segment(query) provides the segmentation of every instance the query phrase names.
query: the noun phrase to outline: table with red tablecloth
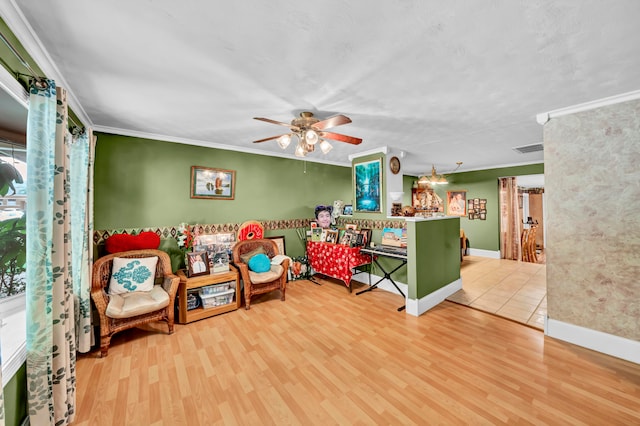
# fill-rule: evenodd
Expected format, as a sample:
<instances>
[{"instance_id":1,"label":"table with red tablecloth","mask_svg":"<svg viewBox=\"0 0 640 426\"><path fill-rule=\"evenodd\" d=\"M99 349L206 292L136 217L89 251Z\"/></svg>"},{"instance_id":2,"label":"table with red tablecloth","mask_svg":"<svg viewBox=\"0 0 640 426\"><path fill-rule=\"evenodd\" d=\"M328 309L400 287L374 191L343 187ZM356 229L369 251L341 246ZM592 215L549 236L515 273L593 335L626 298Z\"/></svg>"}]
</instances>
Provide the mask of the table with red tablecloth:
<instances>
[{"instance_id":1,"label":"table with red tablecloth","mask_svg":"<svg viewBox=\"0 0 640 426\"><path fill-rule=\"evenodd\" d=\"M345 245L311 241L307 243L307 255L311 266L315 272L324 275L343 281L351 292L350 284L355 268L371 264L371 256L360 253L360 247L350 247Z\"/></svg>"}]
</instances>

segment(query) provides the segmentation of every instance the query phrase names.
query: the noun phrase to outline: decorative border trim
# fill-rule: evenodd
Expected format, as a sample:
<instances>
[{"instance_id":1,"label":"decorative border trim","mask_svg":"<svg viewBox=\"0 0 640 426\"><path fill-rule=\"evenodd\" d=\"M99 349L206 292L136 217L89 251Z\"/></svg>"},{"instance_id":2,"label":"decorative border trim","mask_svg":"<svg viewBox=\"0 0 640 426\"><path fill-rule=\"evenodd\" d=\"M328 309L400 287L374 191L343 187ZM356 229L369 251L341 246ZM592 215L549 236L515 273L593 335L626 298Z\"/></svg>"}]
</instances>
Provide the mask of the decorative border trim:
<instances>
[{"instance_id":1,"label":"decorative border trim","mask_svg":"<svg viewBox=\"0 0 640 426\"><path fill-rule=\"evenodd\" d=\"M554 338L589 349L632 362L640 365L640 342L614 335L552 319L545 317L545 335Z\"/></svg>"},{"instance_id":2,"label":"decorative border trim","mask_svg":"<svg viewBox=\"0 0 640 426\"><path fill-rule=\"evenodd\" d=\"M155 232L160 238L176 238L179 226L172 226L170 227L142 228L123 228L107 230L94 230L93 237L93 241L94 245L102 245L109 236L116 234L122 234L137 235L142 232ZM361 228L377 229L390 228L402 228L405 221L389 220L354 219L342 217L337 220L338 227L348 223L356 224ZM305 228L310 226L311 218L298 219L274 220L259 221L263 226L265 230L275 230ZM206 234L228 233L231 232L237 233L242 223L223 223L219 224L192 224L201 228L201 233Z\"/></svg>"}]
</instances>

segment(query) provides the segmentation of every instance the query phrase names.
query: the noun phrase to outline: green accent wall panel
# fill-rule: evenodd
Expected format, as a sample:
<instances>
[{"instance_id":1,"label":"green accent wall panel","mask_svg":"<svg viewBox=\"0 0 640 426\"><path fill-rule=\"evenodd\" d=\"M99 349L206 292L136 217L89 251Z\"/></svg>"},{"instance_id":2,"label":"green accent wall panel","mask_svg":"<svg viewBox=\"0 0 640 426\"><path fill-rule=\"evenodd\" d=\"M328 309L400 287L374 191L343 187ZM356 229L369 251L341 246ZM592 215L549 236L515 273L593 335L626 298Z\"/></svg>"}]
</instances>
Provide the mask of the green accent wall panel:
<instances>
[{"instance_id":1,"label":"green accent wall panel","mask_svg":"<svg viewBox=\"0 0 640 426\"><path fill-rule=\"evenodd\" d=\"M170 226L183 222L194 223L221 223L276 219L311 218L316 204L332 204L335 199L342 199L348 204L352 199L351 168L345 167L182 144L102 133L98 133L96 146L94 228L101 229ZM236 170L235 200L190 199L191 167L195 166Z\"/></svg>"},{"instance_id":2,"label":"green accent wall panel","mask_svg":"<svg viewBox=\"0 0 640 426\"><path fill-rule=\"evenodd\" d=\"M456 217L451 218L415 221L407 221L408 257L407 269L408 281L408 299L420 299L449 284L460 278L460 241L459 234L460 220Z\"/></svg>"}]
</instances>

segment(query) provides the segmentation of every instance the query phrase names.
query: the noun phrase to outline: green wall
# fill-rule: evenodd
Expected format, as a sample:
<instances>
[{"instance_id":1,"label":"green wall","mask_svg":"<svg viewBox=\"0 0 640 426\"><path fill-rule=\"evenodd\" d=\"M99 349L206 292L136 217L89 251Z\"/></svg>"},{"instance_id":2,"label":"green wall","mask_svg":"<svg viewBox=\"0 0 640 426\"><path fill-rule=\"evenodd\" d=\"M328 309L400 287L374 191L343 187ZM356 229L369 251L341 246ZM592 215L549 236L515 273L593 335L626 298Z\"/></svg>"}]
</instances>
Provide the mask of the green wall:
<instances>
[{"instance_id":1,"label":"green wall","mask_svg":"<svg viewBox=\"0 0 640 426\"><path fill-rule=\"evenodd\" d=\"M288 159L161 141L101 133L97 133L95 169L94 226L95 230L148 227L177 226L180 222L209 224L216 223L239 223L249 220L272 220L312 218L316 204L332 204L335 199L352 200L351 168L298 160ZM236 170L235 200L190 199L191 167L195 166ZM298 239L294 229L273 230L266 235L284 235L288 254L294 256L304 254L304 248Z\"/></svg>"},{"instance_id":2,"label":"green wall","mask_svg":"<svg viewBox=\"0 0 640 426\"><path fill-rule=\"evenodd\" d=\"M460 225L459 218L454 218L413 221L407 222L408 253L408 298L418 300L455 281L460 278L460 242L459 233Z\"/></svg>"},{"instance_id":3,"label":"green wall","mask_svg":"<svg viewBox=\"0 0 640 426\"><path fill-rule=\"evenodd\" d=\"M16 426L21 425L23 420L27 417L27 401L26 374L26 362L18 370L3 389L5 420L5 426Z\"/></svg>"},{"instance_id":4,"label":"green wall","mask_svg":"<svg viewBox=\"0 0 640 426\"><path fill-rule=\"evenodd\" d=\"M434 191L445 201L445 212L447 208L447 191L467 190L467 199L474 198L487 199L487 220L470 220L466 217L460 218L460 225L469 239L471 248L495 251L500 251L499 195L498 190L498 178L502 177L532 175L533 174L544 174L544 164L535 164L531 165L518 166L457 173L446 176L450 184L444 185L435 185ZM411 204L411 186L417 177L405 176L403 182L404 191L403 204Z\"/></svg>"}]
</instances>

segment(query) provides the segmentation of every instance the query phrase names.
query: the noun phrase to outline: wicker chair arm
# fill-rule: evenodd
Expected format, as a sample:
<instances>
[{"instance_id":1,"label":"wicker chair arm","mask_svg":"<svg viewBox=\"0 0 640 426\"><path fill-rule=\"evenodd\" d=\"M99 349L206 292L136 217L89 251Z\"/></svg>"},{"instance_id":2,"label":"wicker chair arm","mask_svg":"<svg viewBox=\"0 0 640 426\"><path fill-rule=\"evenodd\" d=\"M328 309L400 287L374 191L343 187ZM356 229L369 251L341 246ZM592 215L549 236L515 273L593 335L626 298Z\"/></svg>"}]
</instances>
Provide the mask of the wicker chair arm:
<instances>
[{"instance_id":1,"label":"wicker chair arm","mask_svg":"<svg viewBox=\"0 0 640 426\"><path fill-rule=\"evenodd\" d=\"M178 290L180 280L178 276L172 273L164 275L164 280L162 284L163 289L171 296L175 297Z\"/></svg>"}]
</instances>

